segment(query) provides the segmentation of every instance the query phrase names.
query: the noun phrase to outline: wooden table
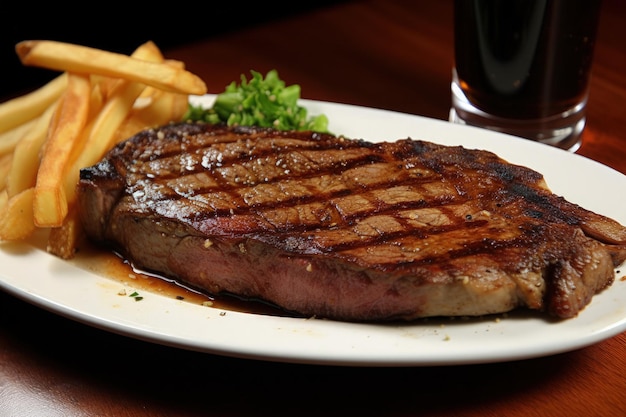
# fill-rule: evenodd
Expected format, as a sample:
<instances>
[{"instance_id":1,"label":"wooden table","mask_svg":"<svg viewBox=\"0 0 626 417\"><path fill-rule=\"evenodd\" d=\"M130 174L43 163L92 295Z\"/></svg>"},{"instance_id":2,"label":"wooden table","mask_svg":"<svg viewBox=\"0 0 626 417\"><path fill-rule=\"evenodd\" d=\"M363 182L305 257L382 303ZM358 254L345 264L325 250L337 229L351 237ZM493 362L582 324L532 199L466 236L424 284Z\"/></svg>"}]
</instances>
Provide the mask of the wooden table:
<instances>
[{"instance_id":1,"label":"wooden table","mask_svg":"<svg viewBox=\"0 0 626 417\"><path fill-rule=\"evenodd\" d=\"M79 324L28 304L5 293L0 293L0 416L225 416L258 415L289 416L321 415L332 416L611 416L626 415L626 333L586 348L549 357L504 363L440 367L360 368L282 364L209 355L147 343ZM365 0L345 2L166 50L166 56L186 61L188 68L205 79L211 92L220 93L227 83L252 69L264 72L275 67L288 83L300 83L303 97L388 109L447 120L450 101L449 87L452 62L452 1ZM578 153L626 173L626 46L626 4L621 0L605 0L596 52L584 142ZM607 186L608 192L624 192Z\"/></svg>"}]
</instances>

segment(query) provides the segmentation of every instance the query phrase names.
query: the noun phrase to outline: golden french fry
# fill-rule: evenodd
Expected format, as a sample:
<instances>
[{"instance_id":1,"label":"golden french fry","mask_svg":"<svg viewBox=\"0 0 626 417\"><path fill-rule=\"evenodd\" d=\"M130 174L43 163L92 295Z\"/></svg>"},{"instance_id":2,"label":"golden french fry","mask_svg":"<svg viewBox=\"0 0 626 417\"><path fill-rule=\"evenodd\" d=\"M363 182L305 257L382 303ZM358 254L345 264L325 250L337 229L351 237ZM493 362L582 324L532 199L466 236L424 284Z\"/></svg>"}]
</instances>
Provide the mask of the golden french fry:
<instances>
[{"instance_id":1,"label":"golden french fry","mask_svg":"<svg viewBox=\"0 0 626 417\"><path fill-rule=\"evenodd\" d=\"M116 131L130 112L136 99L147 87L143 84L131 82L126 80L107 78L101 78L99 86L107 92L107 101L98 114L94 115L93 121L86 131L89 133L85 143L74 159L65 176L65 190L68 203L68 213L63 222L62 226L51 229L48 240L47 251L64 259L68 259L73 256L82 230L75 201L75 188L78 178L80 168L96 163L112 145ZM160 51L153 42L145 42L133 52L132 57L155 62L163 62L163 57Z\"/></svg>"},{"instance_id":2,"label":"golden french fry","mask_svg":"<svg viewBox=\"0 0 626 417\"><path fill-rule=\"evenodd\" d=\"M98 116L90 135L89 141L86 145L85 153L89 155L81 155L76 167L79 168L93 164L104 155L105 151L115 143L115 131L118 130L131 111L138 98L144 96L147 89L149 94L162 93L164 91L138 83L131 83L125 80L117 80L117 84L108 86L113 92L106 106ZM153 62L164 62L164 58L160 50L153 41L148 41L138 47L131 56L135 58ZM180 64L173 64L167 61L166 65L183 68ZM188 95L183 94L186 104L188 99Z\"/></svg>"},{"instance_id":3,"label":"golden french fry","mask_svg":"<svg viewBox=\"0 0 626 417\"><path fill-rule=\"evenodd\" d=\"M21 61L25 65L37 66L61 71L85 73L124 79L154 86L167 91L179 93L201 95L206 93L207 89L203 80L187 70L176 67L134 58L127 55L111 52L89 47L61 42L41 40L29 40L20 42L16 46L16 51Z\"/></svg>"},{"instance_id":4,"label":"golden french fry","mask_svg":"<svg viewBox=\"0 0 626 417\"><path fill-rule=\"evenodd\" d=\"M8 200L9 202L8 194L5 188L4 190L0 190L0 226L4 222L4 218L8 215ZM0 236L0 241L3 240L1 234Z\"/></svg>"},{"instance_id":5,"label":"golden french fry","mask_svg":"<svg viewBox=\"0 0 626 417\"><path fill-rule=\"evenodd\" d=\"M53 128L45 144L42 159L38 170L34 200L34 214L35 224L39 227L60 227L68 210L64 184L64 175L67 163L86 123L89 110L89 104L91 96L91 85L88 75L69 73L68 78L68 87L56 112L51 123Z\"/></svg>"},{"instance_id":6,"label":"golden french fry","mask_svg":"<svg viewBox=\"0 0 626 417\"><path fill-rule=\"evenodd\" d=\"M2 217L8 203L8 194L5 188L4 190L0 191L0 218Z\"/></svg>"},{"instance_id":7,"label":"golden french fry","mask_svg":"<svg viewBox=\"0 0 626 417\"><path fill-rule=\"evenodd\" d=\"M166 60L156 44L150 41L141 45L129 56L62 42L34 40L21 42L16 45L16 51L23 64L62 71L61 75L43 87L23 97L0 104L0 240L16 240L26 238L39 227L49 229L47 251L64 259L73 257L82 235L82 227L75 199L75 190L80 168L95 164L116 143L146 128L165 124L173 120L181 120L188 107L188 95L206 93L206 86L202 80L185 69L184 63L174 60Z\"/></svg>"},{"instance_id":8,"label":"golden french fry","mask_svg":"<svg viewBox=\"0 0 626 417\"><path fill-rule=\"evenodd\" d=\"M75 255L79 240L81 239L82 233L82 224L79 217L77 204L71 205L61 227L51 228L48 238L46 251L63 259L70 259Z\"/></svg>"},{"instance_id":9,"label":"golden french fry","mask_svg":"<svg viewBox=\"0 0 626 417\"><path fill-rule=\"evenodd\" d=\"M26 238L32 234L36 227L33 221L33 208L34 188L30 188L10 198L0 212L0 240L21 240Z\"/></svg>"},{"instance_id":10,"label":"golden french fry","mask_svg":"<svg viewBox=\"0 0 626 417\"><path fill-rule=\"evenodd\" d=\"M130 115L119 128L116 133L116 138L113 143L117 143L132 136L142 130L148 128L162 125L174 120L181 120L187 109L188 105L188 96L160 91L155 91L153 95L150 99L149 103L142 103L141 107L135 107Z\"/></svg>"},{"instance_id":11,"label":"golden french fry","mask_svg":"<svg viewBox=\"0 0 626 417\"><path fill-rule=\"evenodd\" d=\"M125 82L120 84L112 96L98 115L90 134L85 151L81 155L81 159L87 164L81 166L91 165L101 158L105 151L112 146L115 133L126 117L131 110L134 102L144 89L146 85L132 82Z\"/></svg>"},{"instance_id":12,"label":"golden french fry","mask_svg":"<svg viewBox=\"0 0 626 417\"><path fill-rule=\"evenodd\" d=\"M55 101L61 96L67 84L67 74L62 74L38 89L0 104L0 132L5 132L30 120L35 118L41 114Z\"/></svg>"},{"instance_id":13,"label":"golden french fry","mask_svg":"<svg viewBox=\"0 0 626 417\"><path fill-rule=\"evenodd\" d=\"M133 114L126 119L118 129L115 136L115 143L118 143L126 139L131 137L142 130L146 128L150 125L143 120L139 114Z\"/></svg>"},{"instance_id":14,"label":"golden french fry","mask_svg":"<svg viewBox=\"0 0 626 417\"><path fill-rule=\"evenodd\" d=\"M147 86L146 88L138 98L134 104L133 111L137 111L137 110L145 108L153 104L157 100L164 94L168 94L164 91L151 86Z\"/></svg>"},{"instance_id":15,"label":"golden french fry","mask_svg":"<svg viewBox=\"0 0 626 417\"><path fill-rule=\"evenodd\" d=\"M92 165L102 158L106 151L113 146L117 130L127 116L132 107L135 100L141 93L145 87L144 85L132 82L125 81L117 86L118 87L95 120L84 145L81 151L70 165L65 175L65 192L66 198L69 203L73 203L75 195L75 188L79 178L79 169L86 166Z\"/></svg>"},{"instance_id":16,"label":"golden french fry","mask_svg":"<svg viewBox=\"0 0 626 417\"><path fill-rule=\"evenodd\" d=\"M37 119L35 118L24 123L7 131L0 134L0 156L8 153L12 153L19 142L24 135L35 123Z\"/></svg>"},{"instance_id":17,"label":"golden french fry","mask_svg":"<svg viewBox=\"0 0 626 417\"><path fill-rule=\"evenodd\" d=\"M143 113L145 117L144 118L148 126L158 126L173 120L181 120L188 106L188 97L184 95L168 93L165 93L148 108Z\"/></svg>"},{"instance_id":18,"label":"golden french fry","mask_svg":"<svg viewBox=\"0 0 626 417\"><path fill-rule=\"evenodd\" d=\"M137 48L131 55L132 58L158 63L164 62L164 58L161 52L158 48L152 41L148 41ZM97 85L99 89L100 89L105 100L115 91L117 85L125 80L123 79L107 77L96 75L92 75L92 84Z\"/></svg>"},{"instance_id":19,"label":"golden french fry","mask_svg":"<svg viewBox=\"0 0 626 417\"><path fill-rule=\"evenodd\" d=\"M90 97L89 108L88 120L94 119L101 110L106 100L100 85L94 85L92 80L92 88Z\"/></svg>"},{"instance_id":20,"label":"golden french fry","mask_svg":"<svg viewBox=\"0 0 626 417\"><path fill-rule=\"evenodd\" d=\"M119 128L114 143L117 143L132 136L142 130L150 127L162 125L174 120L181 120L188 108L189 95L185 94L179 94L167 92L148 85L135 102L131 114ZM165 65L182 66L181 61L164 60Z\"/></svg>"},{"instance_id":21,"label":"golden french fry","mask_svg":"<svg viewBox=\"0 0 626 417\"><path fill-rule=\"evenodd\" d=\"M12 154L7 154L0 157L0 190L5 191L6 193L7 182L10 170L12 166L13 156Z\"/></svg>"},{"instance_id":22,"label":"golden french fry","mask_svg":"<svg viewBox=\"0 0 626 417\"><path fill-rule=\"evenodd\" d=\"M161 51L153 41L148 41L138 47L131 55L133 58L140 59L153 62L164 62L164 57Z\"/></svg>"},{"instance_id":23,"label":"golden french fry","mask_svg":"<svg viewBox=\"0 0 626 417\"><path fill-rule=\"evenodd\" d=\"M13 196L28 188L35 186L39 164L39 154L44 144L52 116L57 108L58 102L55 102L37 119L35 124L25 134L15 148L13 155L13 162L10 167L6 185L9 197Z\"/></svg>"},{"instance_id":24,"label":"golden french fry","mask_svg":"<svg viewBox=\"0 0 626 417\"><path fill-rule=\"evenodd\" d=\"M177 120L181 120L185 114L188 108L188 102L189 104L188 96L184 96L179 94L173 94L171 100L172 100L170 118L165 122L160 124L168 123L168 121Z\"/></svg>"}]
</instances>

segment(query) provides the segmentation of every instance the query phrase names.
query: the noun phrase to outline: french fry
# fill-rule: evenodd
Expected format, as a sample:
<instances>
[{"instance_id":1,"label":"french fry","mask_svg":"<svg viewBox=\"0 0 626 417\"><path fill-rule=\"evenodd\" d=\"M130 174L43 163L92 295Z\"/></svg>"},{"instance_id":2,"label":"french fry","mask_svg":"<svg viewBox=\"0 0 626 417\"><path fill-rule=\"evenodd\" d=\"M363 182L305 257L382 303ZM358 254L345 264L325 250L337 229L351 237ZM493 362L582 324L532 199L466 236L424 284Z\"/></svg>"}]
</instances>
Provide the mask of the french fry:
<instances>
[{"instance_id":1,"label":"french fry","mask_svg":"<svg viewBox=\"0 0 626 417\"><path fill-rule=\"evenodd\" d=\"M168 91L177 93L201 95L207 92L206 84L193 73L175 66L165 65L131 57L126 55L78 45L55 41L37 40L20 41L16 46L16 51L23 65L37 66L60 71L95 74L108 77L124 79L150 85Z\"/></svg>"},{"instance_id":2,"label":"french fry","mask_svg":"<svg viewBox=\"0 0 626 417\"><path fill-rule=\"evenodd\" d=\"M0 156L5 154L12 153L19 142L24 135L35 123L37 119L33 119L26 122L5 132L0 133Z\"/></svg>"},{"instance_id":3,"label":"french fry","mask_svg":"<svg viewBox=\"0 0 626 417\"><path fill-rule=\"evenodd\" d=\"M8 194L5 188L4 190L0 191L0 218L2 218L4 211L8 203Z\"/></svg>"},{"instance_id":4,"label":"french fry","mask_svg":"<svg viewBox=\"0 0 626 417\"><path fill-rule=\"evenodd\" d=\"M68 203L73 203L75 195L75 187L79 177L79 169L96 163L114 143L116 136L116 131L123 122L132 107L135 100L141 93L145 87L145 85L126 81L116 86L118 87L115 92L98 115L90 131L83 148L74 161L70 164L65 176L65 193Z\"/></svg>"},{"instance_id":5,"label":"french fry","mask_svg":"<svg viewBox=\"0 0 626 417\"><path fill-rule=\"evenodd\" d=\"M181 120L187 109L189 97L185 94L170 93L148 85L135 102L131 112L125 121L118 129L114 143L118 143L122 140L132 136L145 128L164 124L172 120ZM165 65L182 66L181 61L165 60Z\"/></svg>"},{"instance_id":6,"label":"french fry","mask_svg":"<svg viewBox=\"0 0 626 417\"><path fill-rule=\"evenodd\" d=\"M6 186L9 198L28 188L35 186L39 164L39 153L42 148L46 138L49 125L53 114L56 109L58 102L55 102L37 119L35 124L26 132L14 150L12 163L6 179Z\"/></svg>"},{"instance_id":7,"label":"french fry","mask_svg":"<svg viewBox=\"0 0 626 417\"><path fill-rule=\"evenodd\" d=\"M91 94L91 85L88 75L71 73L68 76L68 86L52 122L54 126L46 142L41 162L38 171L34 199L34 223L39 227L60 227L67 213L68 209L63 180L67 162L72 153L72 149L86 124Z\"/></svg>"},{"instance_id":8,"label":"french fry","mask_svg":"<svg viewBox=\"0 0 626 417\"><path fill-rule=\"evenodd\" d=\"M64 219L63 224L59 227L51 228L48 238L46 251L63 259L71 259L75 254L78 243L82 236L82 224L80 220L77 204L70 205L68 213Z\"/></svg>"},{"instance_id":9,"label":"french fry","mask_svg":"<svg viewBox=\"0 0 626 417\"><path fill-rule=\"evenodd\" d=\"M148 41L138 47L131 55L134 58L153 62L162 63L165 59L161 51L153 41Z\"/></svg>"},{"instance_id":10,"label":"french fry","mask_svg":"<svg viewBox=\"0 0 626 417\"><path fill-rule=\"evenodd\" d=\"M13 155L9 154L5 154L7 155L0 156L0 190L7 192L6 191L6 186L8 178L12 165Z\"/></svg>"},{"instance_id":11,"label":"french fry","mask_svg":"<svg viewBox=\"0 0 626 417\"><path fill-rule=\"evenodd\" d=\"M8 131L24 123L37 117L41 114L54 102L61 96L67 84L67 74L61 74L43 86L29 93L4 102L0 104L0 133Z\"/></svg>"},{"instance_id":12,"label":"french fry","mask_svg":"<svg viewBox=\"0 0 626 417\"><path fill-rule=\"evenodd\" d=\"M117 137L116 133L131 110L137 98L147 89L146 85L125 80L105 77L93 77L98 81L96 86L106 99L106 103L98 113L94 115L90 124L84 131L87 135L87 139L81 149L76 153L70 166L65 175L65 190L68 203L68 212L64 219L63 224L59 227L51 228L47 244L47 251L64 259L73 257L80 238L82 234L82 226L75 200L75 186L77 182L80 168L96 163L113 144ZM164 58L161 52L153 42L149 41L139 46L131 56L135 58L153 62L163 62ZM162 91L150 86L151 90Z\"/></svg>"},{"instance_id":13,"label":"french fry","mask_svg":"<svg viewBox=\"0 0 626 417\"><path fill-rule=\"evenodd\" d=\"M89 105L89 109L88 120L93 120L101 110L106 100L100 85L94 84L92 78L92 88Z\"/></svg>"},{"instance_id":14,"label":"french fry","mask_svg":"<svg viewBox=\"0 0 626 417\"><path fill-rule=\"evenodd\" d=\"M137 113L142 115L142 119L147 126L157 126L165 123L171 120L181 120L187 108L188 97L184 95L168 93L163 93L147 108Z\"/></svg>"},{"instance_id":15,"label":"french fry","mask_svg":"<svg viewBox=\"0 0 626 417\"><path fill-rule=\"evenodd\" d=\"M139 46L132 54L131 57L137 59L158 63L163 63L164 58L159 48L151 40ZM92 77L93 83L99 87L106 101L109 97L116 88L118 84L124 81L123 79L114 78L95 75Z\"/></svg>"},{"instance_id":16,"label":"french fry","mask_svg":"<svg viewBox=\"0 0 626 417\"><path fill-rule=\"evenodd\" d=\"M0 215L0 240L21 240L26 238L32 234L36 227L33 221L33 210L34 188L29 188L9 199L5 205Z\"/></svg>"},{"instance_id":17,"label":"french fry","mask_svg":"<svg viewBox=\"0 0 626 417\"><path fill-rule=\"evenodd\" d=\"M85 150L78 158L72 169L77 173L79 168L93 164L103 156L106 150L114 145L116 137L116 132L130 113L136 100L149 88L145 85L140 83L133 83L126 80L117 80L117 84L113 87L109 86L112 92L106 105L98 116L90 133L88 141L85 145ZM164 62L164 57L154 42L149 41L136 48L131 57L152 62ZM184 97L186 110L188 97L185 93L180 95ZM168 60L167 65L182 68L178 63L171 64Z\"/></svg>"},{"instance_id":18,"label":"french fry","mask_svg":"<svg viewBox=\"0 0 626 417\"><path fill-rule=\"evenodd\" d=\"M123 140L132 136L144 129L165 124L172 120L181 120L187 109L188 103L188 95L176 94L158 91L149 100L149 104L134 109L117 131L114 143L118 143Z\"/></svg>"},{"instance_id":19,"label":"french fry","mask_svg":"<svg viewBox=\"0 0 626 417\"><path fill-rule=\"evenodd\" d=\"M26 238L38 228L49 229L47 251L64 259L73 257L82 235L82 225L75 190L81 168L95 164L116 143L146 128L165 124L173 120L181 120L188 107L189 94L206 94L206 86L200 78L186 70L183 62L165 59L158 47L151 40L141 45L129 56L61 42L33 40L16 44L16 51L23 64L61 71L61 75L51 82L27 95L0 104L0 240L18 240Z\"/></svg>"}]
</instances>

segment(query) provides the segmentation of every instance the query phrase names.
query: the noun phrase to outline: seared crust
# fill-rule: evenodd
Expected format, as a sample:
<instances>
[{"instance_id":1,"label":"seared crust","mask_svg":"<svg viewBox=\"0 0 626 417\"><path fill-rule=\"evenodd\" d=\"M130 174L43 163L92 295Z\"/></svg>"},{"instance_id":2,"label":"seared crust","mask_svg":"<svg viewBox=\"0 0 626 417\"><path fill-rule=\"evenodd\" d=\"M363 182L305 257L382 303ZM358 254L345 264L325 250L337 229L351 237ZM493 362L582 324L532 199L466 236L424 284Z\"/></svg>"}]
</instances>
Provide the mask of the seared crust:
<instances>
[{"instance_id":1,"label":"seared crust","mask_svg":"<svg viewBox=\"0 0 626 417\"><path fill-rule=\"evenodd\" d=\"M92 240L115 247L140 267L156 271L213 293L225 291L247 297L261 298L300 314L354 321L410 319L433 316L473 316L506 312L523 306L562 318L573 317L591 301L592 296L614 282L614 268L626 260L626 229L615 221L582 208L550 192L539 172L506 162L493 153L409 139L377 144L323 134L185 123L144 131L113 149L102 162L81 172L78 194L86 232Z\"/></svg>"}]
</instances>

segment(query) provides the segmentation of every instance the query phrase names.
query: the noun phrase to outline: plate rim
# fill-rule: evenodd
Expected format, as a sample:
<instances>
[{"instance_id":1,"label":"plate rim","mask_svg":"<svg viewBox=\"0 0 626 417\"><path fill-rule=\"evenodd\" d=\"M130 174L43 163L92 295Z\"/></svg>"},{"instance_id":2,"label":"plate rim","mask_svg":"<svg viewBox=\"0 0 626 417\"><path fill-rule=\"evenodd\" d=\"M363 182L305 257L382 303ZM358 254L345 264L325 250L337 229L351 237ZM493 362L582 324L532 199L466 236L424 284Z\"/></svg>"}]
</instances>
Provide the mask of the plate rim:
<instances>
[{"instance_id":1,"label":"plate rim","mask_svg":"<svg viewBox=\"0 0 626 417\"><path fill-rule=\"evenodd\" d=\"M420 320L411 323L389 324L354 323L284 317L261 316L196 305L154 293L147 295L141 303L117 295L122 284L109 278L100 276L41 251L10 242L0 245L0 289L36 306L78 322L124 336L173 347L218 355L249 359L306 364L349 366L436 366L478 364L520 360L552 355L583 348L626 332L626 308L616 308L626 300L626 295L619 297L617 285L624 292L624 281L616 277L613 285L595 296L579 317L557 322L535 317L524 320L498 315L470 320L459 324L460 319ZM476 135L487 138L477 144L499 141L498 149L505 149L504 145L516 148L504 158L518 164L517 153L542 150L543 163L561 156L570 164L594 171L595 175L618 179L626 185L626 176L607 166L577 154L503 134L416 115L348 104L302 99L302 103L311 112L330 112L331 129L344 127L340 124L333 124L333 115L344 117L351 112L366 119L373 116L382 123L397 123L404 120L414 126L427 128L423 137L413 138L435 141L430 135L439 131ZM235 326L249 325L250 317L257 321L252 325L276 336L276 340L257 339L253 345L243 336L203 335L193 334L194 328L186 328L173 332L171 328L161 327L149 317L155 314L167 324L174 318L178 320L190 320L218 331ZM515 346L524 336L536 334L532 325L540 321L540 332L547 330L563 334L565 343L550 339L534 344ZM612 312L604 313L602 323L587 323L583 318L596 311L599 303L616 305L615 317L603 319ZM512 338L508 342L487 346L475 344L475 340L454 340L468 334L478 335L493 343L494 338ZM38 286L32 277L20 278L17 269L24 274L42 274L37 268L44 268L44 274L50 283ZM190 98L193 103L209 103L216 95ZM55 293L52 284L59 285L67 294ZM584 334L580 334L580 326L570 323L583 323ZM410 133L389 140L411 137ZM82 295L81 301L71 299ZM6 265L16 269L7 271ZM123 316L130 313L134 319ZM510 328L514 319L518 323ZM438 351L421 351L434 348ZM96 284L91 289L87 283ZM466 333L458 331L463 326ZM340 340L327 340L334 337Z\"/></svg>"}]
</instances>

